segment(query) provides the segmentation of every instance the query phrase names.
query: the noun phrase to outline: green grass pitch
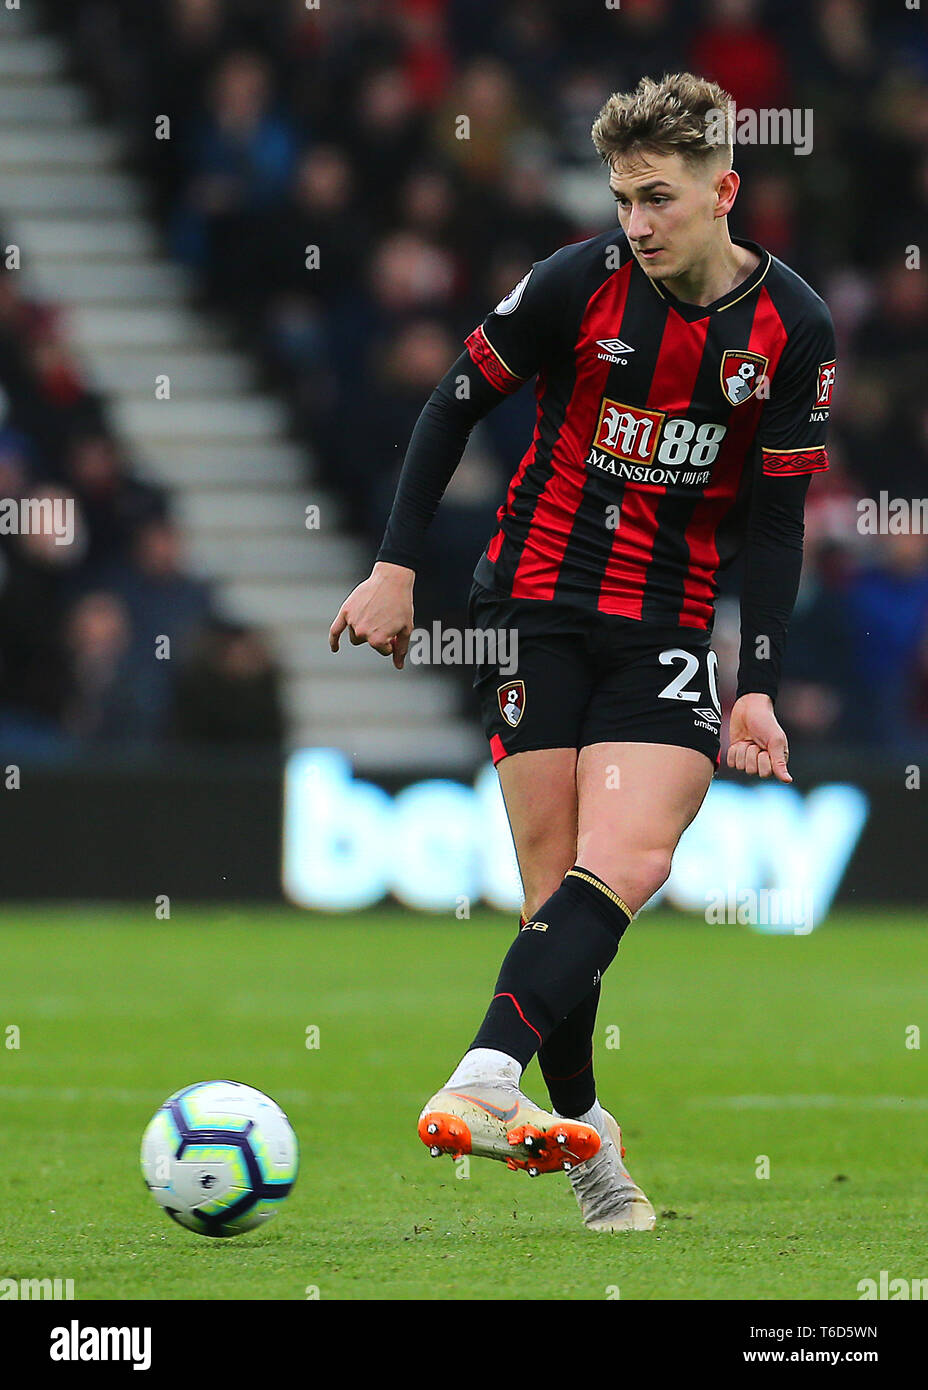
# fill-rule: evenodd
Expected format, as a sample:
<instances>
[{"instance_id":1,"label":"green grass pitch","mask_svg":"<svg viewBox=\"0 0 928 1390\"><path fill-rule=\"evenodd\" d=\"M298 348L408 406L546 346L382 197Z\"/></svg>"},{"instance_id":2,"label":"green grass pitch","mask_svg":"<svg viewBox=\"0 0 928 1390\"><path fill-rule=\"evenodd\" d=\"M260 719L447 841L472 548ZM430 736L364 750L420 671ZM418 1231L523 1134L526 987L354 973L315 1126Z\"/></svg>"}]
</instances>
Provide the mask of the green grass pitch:
<instances>
[{"instance_id":1,"label":"green grass pitch","mask_svg":"<svg viewBox=\"0 0 928 1390\"><path fill-rule=\"evenodd\" d=\"M6 908L0 916L0 1168L3 1190L0 1278L74 1278L76 1298L251 1299L361 1299L856 1299L863 1278L924 1277L924 1231L928 1220L927 931L913 914L836 914L808 937L774 937L653 913L635 923L606 979L597 1037L599 1096L623 1124L630 1168L660 1213L656 1233L606 1236L584 1232L565 1175L529 1178L476 1159L467 1178L449 1159L431 1160L414 1132L418 1110L444 1079L475 1031L514 923L489 912L459 923L394 910L333 920L281 909L185 908L175 902L169 923L137 910ZM144 1190L137 1161L141 1132L162 1099L184 1084L224 1076L267 1090L287 1111L303 1146L300 1178L282 1212L262 1230L223 1242L199 1237L169 1223ZM925 1049L905 1045L913 1024L926 1032ZM534 1063L525 1089L545 1098ZM311 1026L319 1029L319 1048L305 1046Z\"/></svg>"}]
</instances>

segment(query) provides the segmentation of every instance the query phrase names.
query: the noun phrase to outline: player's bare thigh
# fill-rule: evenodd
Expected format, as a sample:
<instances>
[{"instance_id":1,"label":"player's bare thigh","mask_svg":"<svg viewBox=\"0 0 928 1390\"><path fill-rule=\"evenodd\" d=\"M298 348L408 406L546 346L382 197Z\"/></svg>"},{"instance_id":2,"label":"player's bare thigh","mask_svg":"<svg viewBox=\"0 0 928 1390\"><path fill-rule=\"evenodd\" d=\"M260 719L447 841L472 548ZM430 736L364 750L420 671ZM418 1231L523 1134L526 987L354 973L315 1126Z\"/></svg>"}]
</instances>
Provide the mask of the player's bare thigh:
<instances>
[{"instance_id":1,"label":"player's bare thigh","mask_svg":"<svg viewBox=\"0 0 928 1390\"><path fill-rule=\"evenodd\" d=\"M708 757L698 750L672 745L636 743L599 743L581 749L577 763L578 823L576 862L592 871L616 892L633 912L637 912L666 879L677 842L698 811L710 785L714 769Z\"/></svg>"},{"instance_id":2,"label":"player's bare thigh","mask_svg":"<svg viewBox=\"0 0 928 1390\"><path fill-rule=\"evenodd\" d=\"M567 871L576 861L577 831L577 752L573 747L525 751L507 757L498 764L498 772L514 841L523 887L526 914L532 915L558 887Z\"/></svg>"}]
</instances>

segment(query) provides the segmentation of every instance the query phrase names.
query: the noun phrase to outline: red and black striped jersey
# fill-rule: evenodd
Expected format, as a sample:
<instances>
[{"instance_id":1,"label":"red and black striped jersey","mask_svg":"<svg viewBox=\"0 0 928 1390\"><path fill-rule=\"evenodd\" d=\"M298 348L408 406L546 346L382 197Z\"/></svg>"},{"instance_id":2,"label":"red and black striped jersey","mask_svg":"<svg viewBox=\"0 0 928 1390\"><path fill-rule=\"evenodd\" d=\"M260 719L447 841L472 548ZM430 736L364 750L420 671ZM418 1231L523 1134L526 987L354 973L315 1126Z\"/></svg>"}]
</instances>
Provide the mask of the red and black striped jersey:
<instances>
[{"instance_id":1,"label":"red and black striped jersey","mask_svg":"<svg viewBox=\"0 0 928 1390\"><path fill-rule=\"evenodd\" d=\"M827 306L797 274L757 245L739 240L760 258L755 271L731 292L707 307L683 302L641 271L621 230L611 230L540 261L467 339L469 358L497 391L508 394L536 374L537 415L533 438L514 474L497 516L499 528L476 567L476 580L499 593L527 599L561 601L648 622L711 630L719 572L743 548L754 477L807 474L827 469L825 436L835 370L835 336Z\"/></svg>"}]
</instances>

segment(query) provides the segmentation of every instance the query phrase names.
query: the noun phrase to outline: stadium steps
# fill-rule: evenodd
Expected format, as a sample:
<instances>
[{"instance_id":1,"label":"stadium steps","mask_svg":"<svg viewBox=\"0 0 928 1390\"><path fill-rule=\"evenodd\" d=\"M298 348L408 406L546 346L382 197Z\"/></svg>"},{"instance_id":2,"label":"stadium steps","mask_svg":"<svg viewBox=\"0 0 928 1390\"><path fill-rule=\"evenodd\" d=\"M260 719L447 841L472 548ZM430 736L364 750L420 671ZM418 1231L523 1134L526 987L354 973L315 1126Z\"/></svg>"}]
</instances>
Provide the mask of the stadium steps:
<instances>
[{"instance_id":1,"label":"stadium steps","mask_svg":"<svg viewBox=\"0 0 928 1390\"><path fill-rule=\"evenodd\" d=\"M128 299L140 304L151 303L159 304L178 297L187 286L188 278L179 267L150 260L140 260L108 263L100 260L81 261L74 259L71 251L53 258L47 256L36 260L33 271L33 280L37 291L45 299L56 301L66 308L73 304L100 304L124 302ZM0 126L0 151L3 145L3 130Z\"/></svg>"},{"instance_id":2,"label":"stadium steps","mask_svg":"<svg viewBox=\"0 0 928 1390\"><path fill-rule=\"evenodd\" d=\"M253 445L226 441L220 444L169 442L149 447L147 456L146 475L161 481L167 486L178 487L191 477L196 479L198 497L229 488L242 488L252 493L257 470L260 466L262 491L286 489L302 485L304 456L301 449L286 441L262 441L259 454Z\"/></svg>"},{"instance_id":3,"label":"stadium steps","mask_svg":"<svg viewBox=\"0 0 928 1390\"><path fill-rule=\"evenodd\" d=\"M343 513L336 499L314 484L304 451L287 438L284 404L256 388L254 363L230 346L220 327L190 305L190 274L165 258L142 183L122 165L121 135L96 121L88 94L69 78L66 49L58 40L38 31L29 6L16 12L0 8L0 220L8 243L19 245L26 292L62 308L69 336L91 382L111 401L112 417L143 477L172 489L191 570L213 581L222 610L262 628L282 665L292 744L321 743L344 750L361 770L411 772L437 765L466 774L483 755L483 741L471 726L455 718L456 685L448 676L420 670L398 674L385 659L345 643L338 659L328 651L327 629L343 598L367 571L370 555L338 528ZM319 506L320 529L307 528L307 506ZM170 399L156 399L156 379L170 381Z\"/></svg>"},{"instance_id":4,"label":"stadium steps","mask_svg":"<svg viewBox=\"0 0 928 1390\"><path fill-rule=\"evenodd\" d=\"M251 368L242 356L220 350L208 352L189 352L182 348L166 349L159 352L120 350L108 350L104 348L97 351L94 358L94 375L99 386L109 394L120 392L125 398L134 397L150 401L153 381L160 375L167 375L172 383L172 393L175 398L184 395L217 397L238 395L251 388L252 382Z\"/></svg>"},{"instance_id":5,"label":"stadium steps","mask_svg":"<svg viewBox=\"0 0 928 1390\"><path fill-rule=\"evenodd\" d=\"M84 263L91 264L96 261L112 264L124 259L137 260L157 255L159 244L155 230L137 219L119 218L98 219L61 216L31 218L27 215L19 219L19 229L33 254L44 259L59 256L64 249ZM0 101L0 122L6 123Z\"/></svg>"},{"instance_id":6,"label":"stadium steps","mask_svg":"<svg viewBox=\"0 0 928 1390\"><path fill-rule=\"evenodd\" d=\"M109 306L81 305L72 307L69 317L73 341L83 348L88 365L92 372L95 353L103 351L148 349L185 348L204 351L221 347L222 339L218 331L201 317L183 306L165 307ZM0 211L6 206L0 200Z\"/></svg>"}]
</instances>

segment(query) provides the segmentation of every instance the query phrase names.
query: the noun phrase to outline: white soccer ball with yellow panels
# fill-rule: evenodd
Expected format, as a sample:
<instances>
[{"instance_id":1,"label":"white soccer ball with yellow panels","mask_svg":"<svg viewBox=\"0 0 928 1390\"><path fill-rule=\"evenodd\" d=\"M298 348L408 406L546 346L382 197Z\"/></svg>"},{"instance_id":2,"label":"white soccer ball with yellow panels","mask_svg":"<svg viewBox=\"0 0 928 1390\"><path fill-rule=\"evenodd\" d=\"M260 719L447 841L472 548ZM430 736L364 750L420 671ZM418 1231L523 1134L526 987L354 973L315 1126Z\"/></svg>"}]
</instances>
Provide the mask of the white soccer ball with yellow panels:
<instances>
[{"instance_id":1,"label":"white soccer ball with yellow panels","mask_svg":"<svg viewBox=\"0 0 928 1390\"><path fill-rule=\"evenodd\" d=\"M172 1219L194 1232L213 1237L235 1236L263 1224L277 1212L295 1184L299 1163L298 1141L285 1113L270 1097L252 1087L233 1081L198 1082L171 1095L154 1115L142 1138L141 1163L144 1180L155 1200Z\"/></svg>"}]
</instances>

